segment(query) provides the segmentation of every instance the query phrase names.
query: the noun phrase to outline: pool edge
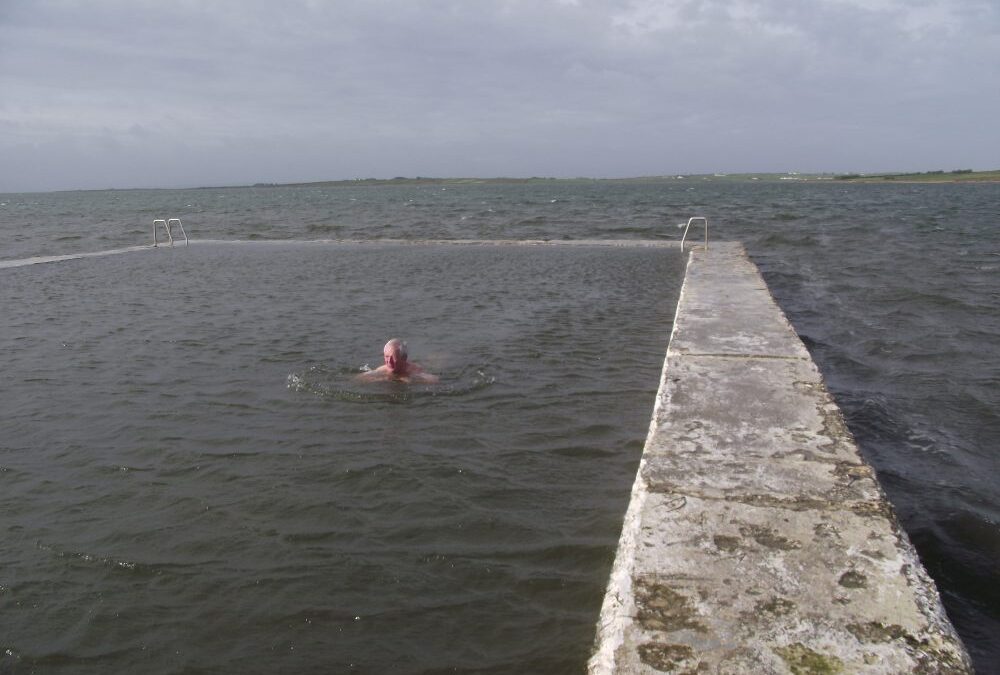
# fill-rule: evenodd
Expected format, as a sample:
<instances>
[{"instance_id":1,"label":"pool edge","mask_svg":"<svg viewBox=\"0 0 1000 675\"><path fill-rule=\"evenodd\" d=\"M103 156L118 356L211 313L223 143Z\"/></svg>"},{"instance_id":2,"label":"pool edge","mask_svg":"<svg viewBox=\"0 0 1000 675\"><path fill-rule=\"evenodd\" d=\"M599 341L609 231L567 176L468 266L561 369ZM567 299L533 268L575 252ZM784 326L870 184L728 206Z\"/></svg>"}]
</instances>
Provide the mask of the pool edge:
<instances>
[{"instance_id":1,"label":"pool edge","mask_svg":"<svg viewBox=\"0 0 1000 675\"><path fill-rule=\"evenodd\" d=\"M190 239L188 243L173 245L163 243L156 245L140 245L97 251L71 253L7 259L0 259L0 270L42 264L98 257L103 257L143 251L163 251L182 250L191 244L203 246L237 245L241 246L290 245L319 245L362 246L369 245L422 246L442 246L446 245L469 246L497 245L506 246L572 246L681 248L681 242L674 240L620 239L548 239L526 240L502 239L255 239L251 240L229 239Z\"/></svg>"},{"instance_id":2,"label":"pool edge","mask_svg":"<svg viewBox=\"0 0 1000 675\"><path fill-rule=\"evenodd\" d=\"M606 591L588 670L591 674L658 672L800 672L803 667L827 668L816 672L972 672L969 656L944 612L939 596L869 466L862 458L816 367L740 243L720 242L695 249L689 257L648 433Z\"/></svg>"}]
</instances>

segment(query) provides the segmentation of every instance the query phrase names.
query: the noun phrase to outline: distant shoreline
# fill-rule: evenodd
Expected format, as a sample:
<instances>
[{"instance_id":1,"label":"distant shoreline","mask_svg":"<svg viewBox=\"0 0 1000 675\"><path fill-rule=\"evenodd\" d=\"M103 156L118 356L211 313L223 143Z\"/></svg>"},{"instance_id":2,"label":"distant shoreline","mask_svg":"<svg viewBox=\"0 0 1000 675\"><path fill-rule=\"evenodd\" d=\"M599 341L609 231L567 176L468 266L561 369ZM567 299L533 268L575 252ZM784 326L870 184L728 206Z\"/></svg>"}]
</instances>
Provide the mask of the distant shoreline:
<instances>
[{"instance_id":1,"label":"distant shoreline","mask_svg":"<svg viewBox=\"0 0 1000 675\"><path fill-rule=\"evenodd\" d=\"M518 178L510 177L479 178L471 177L397 177L390 179L373 178L285 183L257 183L248 187L258 188L281 187L345 187L394 185L405 186L431 185L438 186L525 184L580 183L620 183L624 184L673 183L685 181L745 182L749 181L772 182L802 182L875 183L879 182L924 183L1000 182L1000 170L984 171L971 171L961 170L946 173L942 171L919 173L873 174L790 173L685 174L620 178L591 178L585 177L565 178L543 177Z\"/></svg>"},{"instance_id":2,"label":"distant shoreline","mask_svg":"<svg viewBox=\"0 0 1000 675\"><path fill-rule=\"evenodd\" d=\"M894 182L907 184L922 183L935 183L994 182L1000 182L1000 170L983 171L961 170L947 172L939 171L917 172L913 173L865 174L850 174L837 176L838 182L854 182L871 183Z\"/></svg>"},{"instance_id":3,"label":"distant shoreline","mask_svg":"<svg viewBox=\"0 0 1000 675\"><path fill-rule=\"evenodd\" d=\"M621 184L677 184L703 182L722 182L737 183L756 182L765 183L804 182L813 183L820 182L840 184L851 183L943 184L948 183L1000 183L1000 169L987 171L958 170L949 172L935 171L919 173L846 174L824 173L743 173L685 174L616 178L496 177L488 178L466 177L425 177L365 178L284 183L272 182L260 182L253 184L241 184L177 187L87 188L41 191L46 192L84 192L166 190L267 189L272 188L323 188L393 186L412 187L416 186L455 187L475 185Z\"/></svg>"}]
</instances>

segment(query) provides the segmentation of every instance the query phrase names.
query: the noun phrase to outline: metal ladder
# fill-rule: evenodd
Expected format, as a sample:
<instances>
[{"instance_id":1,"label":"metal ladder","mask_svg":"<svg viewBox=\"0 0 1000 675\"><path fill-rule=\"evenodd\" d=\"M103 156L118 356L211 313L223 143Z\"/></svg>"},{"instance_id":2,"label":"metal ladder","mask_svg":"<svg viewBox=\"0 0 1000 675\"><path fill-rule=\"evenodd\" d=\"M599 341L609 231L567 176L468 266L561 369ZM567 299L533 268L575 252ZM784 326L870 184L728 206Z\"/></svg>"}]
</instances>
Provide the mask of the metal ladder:
<instances>
[{"instance_id":1,"label":"metal ladder","mask_svg":"<svg viewBox=\"0 0 1000 675\"><path fill-rule=\"evenodd\" d=\"M161 224L166 232L167 238L171 247L175 244L171 229L173 222L177 224L184 239L185 245L189 245L189 241L180 219L176 218L168 219L154 219L152 232L153 242L153 248L158 246L156 230L157 224Z\"/></svg>"},{"instance_id":2,"label":"metal ladder","mask_svg":"<svg viewBox=\"0 0 1000 675\"><path fill-rule=\"evenodd\" d=\"M679 228L684 227L684 232L681 244L681 252L683 252L685 242L689 229L694 222L700 221L704 224L705 248L706 252L708 249L708 220L704 217L690 217L685 225L684 223L678 224Z\"/></svg>"}]
</instances>

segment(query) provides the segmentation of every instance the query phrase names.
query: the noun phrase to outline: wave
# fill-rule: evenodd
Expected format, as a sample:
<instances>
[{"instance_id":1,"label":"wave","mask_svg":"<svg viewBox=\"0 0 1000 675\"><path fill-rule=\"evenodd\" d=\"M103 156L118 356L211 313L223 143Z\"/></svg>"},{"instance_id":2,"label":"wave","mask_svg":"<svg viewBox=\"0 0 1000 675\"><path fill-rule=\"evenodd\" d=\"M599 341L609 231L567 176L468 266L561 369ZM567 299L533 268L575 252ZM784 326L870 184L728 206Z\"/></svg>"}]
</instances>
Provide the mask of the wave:
<instances>
[{"instance_id":1,"label":"wave","mask_svg":"<svg viewBox=\"0 0 1000 675\"><path fill-rule=\"evenodd\" d=\"M319 223L313 223L315 224L310 224L306 227L306 231L310 233L317 233L328 234L339 233L345 230L344 226L339 224Z\"/></svg>"}]
</instances>

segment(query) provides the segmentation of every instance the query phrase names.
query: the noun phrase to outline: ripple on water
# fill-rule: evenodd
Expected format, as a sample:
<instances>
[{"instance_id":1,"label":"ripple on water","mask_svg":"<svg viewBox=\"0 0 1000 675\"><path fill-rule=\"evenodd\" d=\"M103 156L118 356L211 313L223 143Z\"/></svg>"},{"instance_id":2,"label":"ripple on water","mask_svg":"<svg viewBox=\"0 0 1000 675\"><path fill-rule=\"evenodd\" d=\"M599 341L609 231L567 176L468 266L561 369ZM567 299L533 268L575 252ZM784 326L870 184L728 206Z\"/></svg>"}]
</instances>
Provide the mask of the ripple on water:
<instances>
[{"instance_id":1,"label":"ripple on water","mask_svg":"<svg viewBox=\"0 0 1000 675\"><path fill-rule=\"evenodd\" d=\"M495 276L505 256L481 253L469 271L413 250L410 258L358 248L346 256L303 257L268 267L236 247L229 256L182 255L179 250L122 256L101 271L84 261L4 270L0 293L15 311L0 312L5 381L16 396L2 398L0 505L10 523L3 551L7 595L28 593L17 612L0 614L0 668L42 669L37 662L75 623L86 621L85 610L112 606L117 597L147 608L166 608L147 617L114 606L135 630L127 633L121 619L102 632L140 645L161 670L309 670L304 655L323 648L316 635L334 635L348 648L323 660L330 672L359 667L352 648L391 644L396 654L447 654L403 662L389 653L383 663L400 669L488 668L522 672L569 672L581 669L593 621L571 622L560 611L516 616L526 632L511 627L475 642L517 608L478 599L501 596L515 605L519 596L504 595L511 578L453 599L447 592L498 569L497 560L473 559L449 578L452 550L439 563L412 561L402 550L384 554L347 533L311 547L274 544L279 533L360 531L378 524L365 509L367 494L346 487L330 500L332 477L366 463L397 466L365 489L399 475L432 487L434 499L502 511L513 500L527 504L524 512L507 509L510 519L531 524L530 511L543 514L563 530L536 530L538 536L580 543L579 530L605 532L613 543L618 525L592 513L578 522L552 506L575 498L565 485L568 476L616 477L616 454L642 451L629 439L601 439L608 456L561 454L560 449L587 448L591 440L567 440L535 453L518 431L524 420L546 424L522 388L558 367L559 327L595 307L606 316L602 324L579 323L583 333L615 331L629 318L598 302L577 302L572 313L546 312L539 298L557 304L564 289L626 289L616 301L632 311L658 300L607 272L574 278L566 272L589 264L587 258L531 258L512 275L517 284ZM864 452L874 462L982 672L1000 662L1000 601L981 590L1000 586L992 544L998 531L998 185L849 185L839 182L700 181L695 192L680 182L463 186L383 189L362 186L4 195L0 258L11 259L133 246L149 232L135 225L135 213L185 212L185 226L194 238L509 238L512 223L526 236L680 238L675 224L694 214L711 218L713 238L743 240L774 294L815 357ZM308 381L308 363L364 363L380 343L401 330L442 348L442 364L485 364L495 383L474 392L436 399L426 396L390 408L397 429L385 421L388 400L363 401L360 406L289 387L288 374L306 376L306 383L353 391L324 378ZM191 551L184 536L212 545L211 515L224 505L242 514L247 535L223 573L208 563L183 583L148 592L127 586L104 589L103 606L86 594L90 579L59 587L59 593L30 594L18 587L25 578L62 579L67 571L35 557L34 541L58 543L63 549L146 563ZM70 534L87 534L66 516L79 488L97 493L148 485L143 497L153 499L152 539L105 549L84 542L61 543ZM455 613L466 622L448 635L427 637L418 608L432 604L420 592L473 610L441 609L437 622ZM225 405L226 388L213 388L247 363L256 395L242 411ZM397 620L369 620L364 581L386 588ZM96 521L115 524L124 512L139 518L151 504L135 495ZM199 615L208 598L241 617L240 630L227 634L222 614ZM348 579L361 591L332 607L330 578ZM296 631L285 618L293 605L314 609L316 620ZM625 276L657 279L662 271L623 260L616 267ZM412 440L445 418L454 431L427 445ZM382 575L366 576L362 564L339 564L338 545ZM425 310L400 321L389 297ZM601 418L609 402L590 408L581 396L579 419ZM91 672L135 670L126 659L96 664ZM48 626L44 645L15 631ZM210 626L204 635L232 637L222 648L187 627ZM155 621L154 635L173 633L176 644L151 641L143 633ZM580 485L593 501L605 499L606 485ZM164 392L182 387L201 392L185 402ZM641 368L649 354L625 354L626 368ZM149 473L115 473L108 466L154 467ZM599 348L612 352L628 350L630 337ZM438 327L469 319L454 336ZM65 603L31 614L32 602ZM353 451L341 439L362 427ZM129 223L128 227L80 227L80 223ZM664 334L647 351L663 353ZM221 519L215 525L236 528L238 519ZM344 262L364 260L361 275ZM32 415L35 393L46 409ZM82 673L92 662L70 661Z\"/></svg>"},{"instance_id":2,"label":"ripple on water","mask_svg":"<svg viewBox=\"0 0 1000 675\"><path fill-rule=\"evenodd\" d=\"M316 396L322 400L361 403L379 402L396 403L405 403L413 400L437 397L458 397L467 396L487 388L495 382L495 377L478 367L463 367L456 376L447 376L438 384L412 384L388 382L353 383L352 379L365 369L317 365L302 371L288 374L286 380L288 389Z\"/></svg>"}]
</instances>

